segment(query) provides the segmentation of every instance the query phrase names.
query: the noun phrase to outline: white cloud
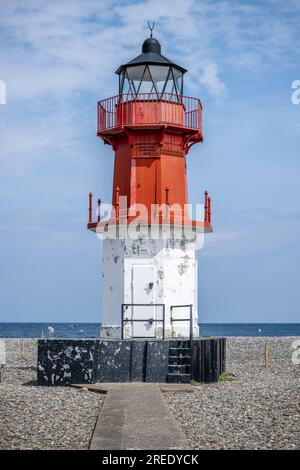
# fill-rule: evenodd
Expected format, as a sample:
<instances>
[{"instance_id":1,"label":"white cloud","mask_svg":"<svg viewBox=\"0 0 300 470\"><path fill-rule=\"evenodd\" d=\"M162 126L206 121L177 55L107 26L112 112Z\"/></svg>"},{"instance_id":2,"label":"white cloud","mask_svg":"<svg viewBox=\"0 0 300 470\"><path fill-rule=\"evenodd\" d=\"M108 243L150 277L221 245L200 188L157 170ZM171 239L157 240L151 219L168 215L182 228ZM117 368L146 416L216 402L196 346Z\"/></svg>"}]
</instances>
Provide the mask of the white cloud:
<instances>
[{"instance_id":1,"label":"white cloud","mask_svg":"<svg viewBox=\"0 0 300 470\"><path fill-rule=\"evenodd\" d=\"M200 76L199 81L211 94L217 97L226 95L226 91L227 92L225 83L221 80L218 67L216 63L204 63L202 66L203 73Z\"/></svg>"},{"instance_id":2,"label":"white cloud","mask_svg":"<svg viewBox=\"0 0 300 470\"><path fill-rule=\"evenodd\" d=\"M201 97L207 93L216 99L226 98L229 93L224 73L226 67L245 67L254 68L265 67L271 60L281 65L300 53L295 46L295 38L299 30L300 7L298 2L280 2L270 0L261 4L221 0L164 0L152 0L129 2L110 0L60 0L28 1L12 0L2 5L0 23L0 79L5 81L7 86L7 105L1 107L0 124L2 147L0 158L5 159L4 168L18 171L36 158L45 158L49 146L62 145L73 137L74 130L67 117L59 117L54 106L49 106L49 102L66 103L67 113L78 116L77 103L73 93L90 91L99 98L116 94L117 78L113 73L117 66L138 54L143 40L148 35L147 20L156 21L155 34L162 44L163 53L190 70L185 79L186 93ZM39 112L27 113L28 104ZM19 119L26 112L26 123ZM20 141L23 147L21 158ZM52 131L56 138L50 138Z\"/></svg>"},{"instance_id":3,"label":"white cloud","mask_svg":"<svg viewBox=\"0 0 300 470\"><path fill-rule=\"evenodd\" d=\"M38 2L31 0L24 2L13 0L2 6L0 22L3 38L0 48L2 58L1 72L10 89L11 99L23 98L28 99L47 93L61 94L84 88L98 89L103 93L114 89L115 83L112 79L112 72L117 65L138 53L142 41L148 33L146 24L150 16L157 23L155 33L162 43L164 51L191 69L190 76L198 74L198 83L214 96L226 95L226 86L219 67L228 62L245 65L262 64L267 60L279 61L283 57L287 60L287 54L298 54L294 42L300 30L296 20L300 13L297 2L292 2L289 8L282 2L269 1L262 4L247 4L243 2L182 0L150 0L125 3L112 0L88 0L83 3L79 0L61 1L57 0ZM220 54L220 47L226 51Z\"/></svg>"}]
</instances>

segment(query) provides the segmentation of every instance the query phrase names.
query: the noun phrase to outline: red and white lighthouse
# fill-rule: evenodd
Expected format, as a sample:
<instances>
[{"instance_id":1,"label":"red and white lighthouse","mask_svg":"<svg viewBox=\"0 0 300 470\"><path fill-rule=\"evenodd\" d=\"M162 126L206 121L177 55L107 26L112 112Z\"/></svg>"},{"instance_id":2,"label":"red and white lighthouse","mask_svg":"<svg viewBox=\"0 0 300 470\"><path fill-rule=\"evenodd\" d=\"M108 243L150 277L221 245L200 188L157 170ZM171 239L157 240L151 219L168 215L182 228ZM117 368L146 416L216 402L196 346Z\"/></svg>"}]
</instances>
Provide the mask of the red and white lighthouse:
<instances>
[{"instance_id":1,"label":"red and white lighthouse","mask_svg":"<svg viewBox=\"0 0 300 470\"><path fill-rule=\"evenodd\" d=\"M202 107L199 99L183 96L183 78L186 70L162 55L160 43L152 35L142 44L142 54L116 70L119 77L119 94L98 103L98 135L107 144L111 145L115 155L111 213L107 220L100 217L100 200L98 200L97 221L92 220L92 196L90 193L89 221L88 228L103 236L102 295L102 318L101 337L143 337L147 338L182 337L198 334L197 275L197 240L203 233L212 231L210 216L210 199L205 192L205 214L203 220L192 220L189 214L186 169L186 157L191 146L202 141Z\"/></svg>"}]
</instances>

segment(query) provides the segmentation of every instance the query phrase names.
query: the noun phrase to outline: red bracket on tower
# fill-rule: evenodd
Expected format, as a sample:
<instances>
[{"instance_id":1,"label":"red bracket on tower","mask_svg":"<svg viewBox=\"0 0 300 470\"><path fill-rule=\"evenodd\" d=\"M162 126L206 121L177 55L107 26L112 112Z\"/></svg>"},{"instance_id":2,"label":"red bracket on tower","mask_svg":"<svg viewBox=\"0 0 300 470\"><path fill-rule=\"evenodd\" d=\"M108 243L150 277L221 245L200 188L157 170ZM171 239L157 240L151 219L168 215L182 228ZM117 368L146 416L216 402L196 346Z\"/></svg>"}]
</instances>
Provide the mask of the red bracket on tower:
<instances>
[{"instance_id":1,"label":"red bracket on tower","mask_svg":"<svg viewBox=\"0 0 300 470\"><path fill-rule=\"evenodd\" d=\"M168 187L166 187L165 190L165 203L168 207L169 205L169 191L170 191Z\"/></svg>"},{"instance_id":2,"label":"red bracket on tower","mask_svg":"<svg viewBox=\"0 0 300 470\"><path fill-rule=\"evenodd\" d=\"M119 223L119 198L120 190L118 186L116 189L116 223Z\"/></svg>"},{"instance_id":3,"label":"red bracket on tower","mask_svg":"<svg viewBox=\"0 0 300 470\"><path fill-rule=\"evenodd\" d=\"M92 194L90 191L89 196L89 224L93 223L92 222Z\"/></svg>"},{"instance_id":4,"label":"red bracket on tower","mask_svg":"<svg viewBox=\"0 0 300 470\"><path fill-rule=\"evenodd\" d=\"M185 137L184 142L184 149L185 155L187 155L191 147L195 144L203 141L202 132L201 133L197 131L196 133L190 134Z\"/></svg>"},{"instance_id":5,"label":"red bracket on tower","mask_svg":"<svg viewBox=\"0 0 300 470\"><path fill-rule=\"evenodd\" d=\"M205 220L204 218L205 223L210 224L211 222L211 199L208 195L208 191L205 191L205 206L204 204L205 212Z\"/></svg>"},{"instance_id":6,"label":"red bracket on tower","mask_svg":"<svg viewBox=\"0 0 300 470\"><path fill-rule=\"evenodd\" d=\"M98 201L97 214L97 219L99 223L100 221L100 216L101 204L101 200L99 197Z\"/></svg>"}]
</instances>

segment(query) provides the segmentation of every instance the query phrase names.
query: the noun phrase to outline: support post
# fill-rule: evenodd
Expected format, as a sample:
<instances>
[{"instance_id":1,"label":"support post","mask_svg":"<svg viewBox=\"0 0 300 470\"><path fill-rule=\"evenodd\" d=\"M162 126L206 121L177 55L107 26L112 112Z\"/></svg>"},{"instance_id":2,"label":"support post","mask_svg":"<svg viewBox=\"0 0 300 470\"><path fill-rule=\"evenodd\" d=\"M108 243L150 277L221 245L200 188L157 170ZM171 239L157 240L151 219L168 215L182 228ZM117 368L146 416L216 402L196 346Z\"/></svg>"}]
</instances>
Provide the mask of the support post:
<instances>
[{"instance_id":1,"label":"support post","mask_svg":"<svg viewBox=\"0 0 300 470\"><path fill-rule=\"evenodd\" d=\"M204 219L205 223L208 222L208 192L206 189L205 194L205 206L204 204L205 212L205 217Z\"/></svg>"},{"instance_id":2,"label":"support post","mask_svg":"<svg viewBox=\"0 0 300 470\"><path fill-rule=\"evenodd\" d=\"M264 364L265 368L268 368L269 366L269 344L267 341L264 346Z\"/></svg>"},{"instance_id":3,"label":"support post","mask_svg":"<svg viewBox=\"0 0 300 470\"><path fill-rule=\"evenodd\" d=\"M167 186L165 189L165 203L166 209L165 218L168 219L169 217L169 189Z\"/></svg>"},{"instance_id":4,"label":"support post","mask_svg":"<svg viewBox=\"0 0 300 470\"><path fill-rule=\"evenodd\" d=\"M190 308L190 375L193 380L193 306L191 303Z\"/></svg>"},{"instance_id":5,"label":"support post","mask_svg":"<svg viewBox=\"0 0 300 470\"><path fill-rule=\"evenodd\" d=\"M166 192L165 197L165 203L168 207L169 205L169 189L167 186L165 189L165 194Z\"/></svg>"},{"instance_id":6,"label":"support post","mask_svg":"<svg viewBox=\"0 0 300 470\"><path fill-rule=\"evenodd\" d=\"M98 201L98 205L97 212L98 217L97 218L98 222L100 222L100 214L101 204L101 200L99 197Z\"/></svg>"},{"instance_id":7,"label":"support post","mask_svg":"<svg viewBox=\"0 0 300 470\"><path fill-rule=\"evenodd\" d=\"M207 201L208 203L208 222L210 225L211 221L211 199L209 196Z\"/></svg>"},{"instance_id":8,"label":"support post","mask_svg":"<svg viewBox=\"0 0 300 470\"><path fill-rule=\"evenodd\" d=\"M162 337L163 335L163 341L165 338L165 304L163 304L163 333Z\"/></svg>"},{"instance_id":9,"label":"support post","mask_svg":"<svg viewBox=\"0 0 300 470\"><path fill-rule=\"evenodd\" d=\"M120 190L118 186L116 189L116 223L119 223L119 198Z\"/></svg>"},{"instance_id":10,"label":"support post","mask_svg":"<svg viewBox=\"0 0 300 470\"><path fill-rule=\"evenodd\" d=\"M190 341L192 341L193 337L193 314L192 309L193 307L191 303L190 308Z\"/></svg>"},{"instance_id":11,"label":"support post","mask_svg":"<svg viewBox=\"0 0 300 470\"><path fill-rule=\"evenodd\" d=\"M121 340L125 339L124 338L124 304L122 304L121 307Z\"/></svg>"},{"instance_id":12,"label":"support post","mask_svg":"<svg viewBox=\"0 0 300 470\"><path fill-rule=\"evenodd\" d=\"M92 194L90 191L89 196L89 224L93 223L92 222Z\"/></svg>"}]
</instances>

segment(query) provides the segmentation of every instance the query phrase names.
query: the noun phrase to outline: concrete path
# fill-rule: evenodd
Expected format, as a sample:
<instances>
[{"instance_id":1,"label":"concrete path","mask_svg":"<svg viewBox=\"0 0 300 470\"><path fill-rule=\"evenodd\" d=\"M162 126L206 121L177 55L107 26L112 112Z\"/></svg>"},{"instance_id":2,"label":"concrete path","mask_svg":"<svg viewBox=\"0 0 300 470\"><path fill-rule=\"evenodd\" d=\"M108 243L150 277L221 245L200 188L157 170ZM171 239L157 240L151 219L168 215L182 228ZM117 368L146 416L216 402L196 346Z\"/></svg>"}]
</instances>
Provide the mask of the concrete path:
<instances>
[{"instance_id":1,"label":"concrete path","mask_svg":"<svg viewBox=\"0 0 300 470\"><path fill-rule=\"evenodd\" d=\"M107 390L107 394L98 418L92 439L90 449L94 450L99 449L121 450L138 449L150 450L185 449L189 448L185 436L177 424L163 397L158 384L132 383L116 384Z\"/></svg>"}]
</instances>

